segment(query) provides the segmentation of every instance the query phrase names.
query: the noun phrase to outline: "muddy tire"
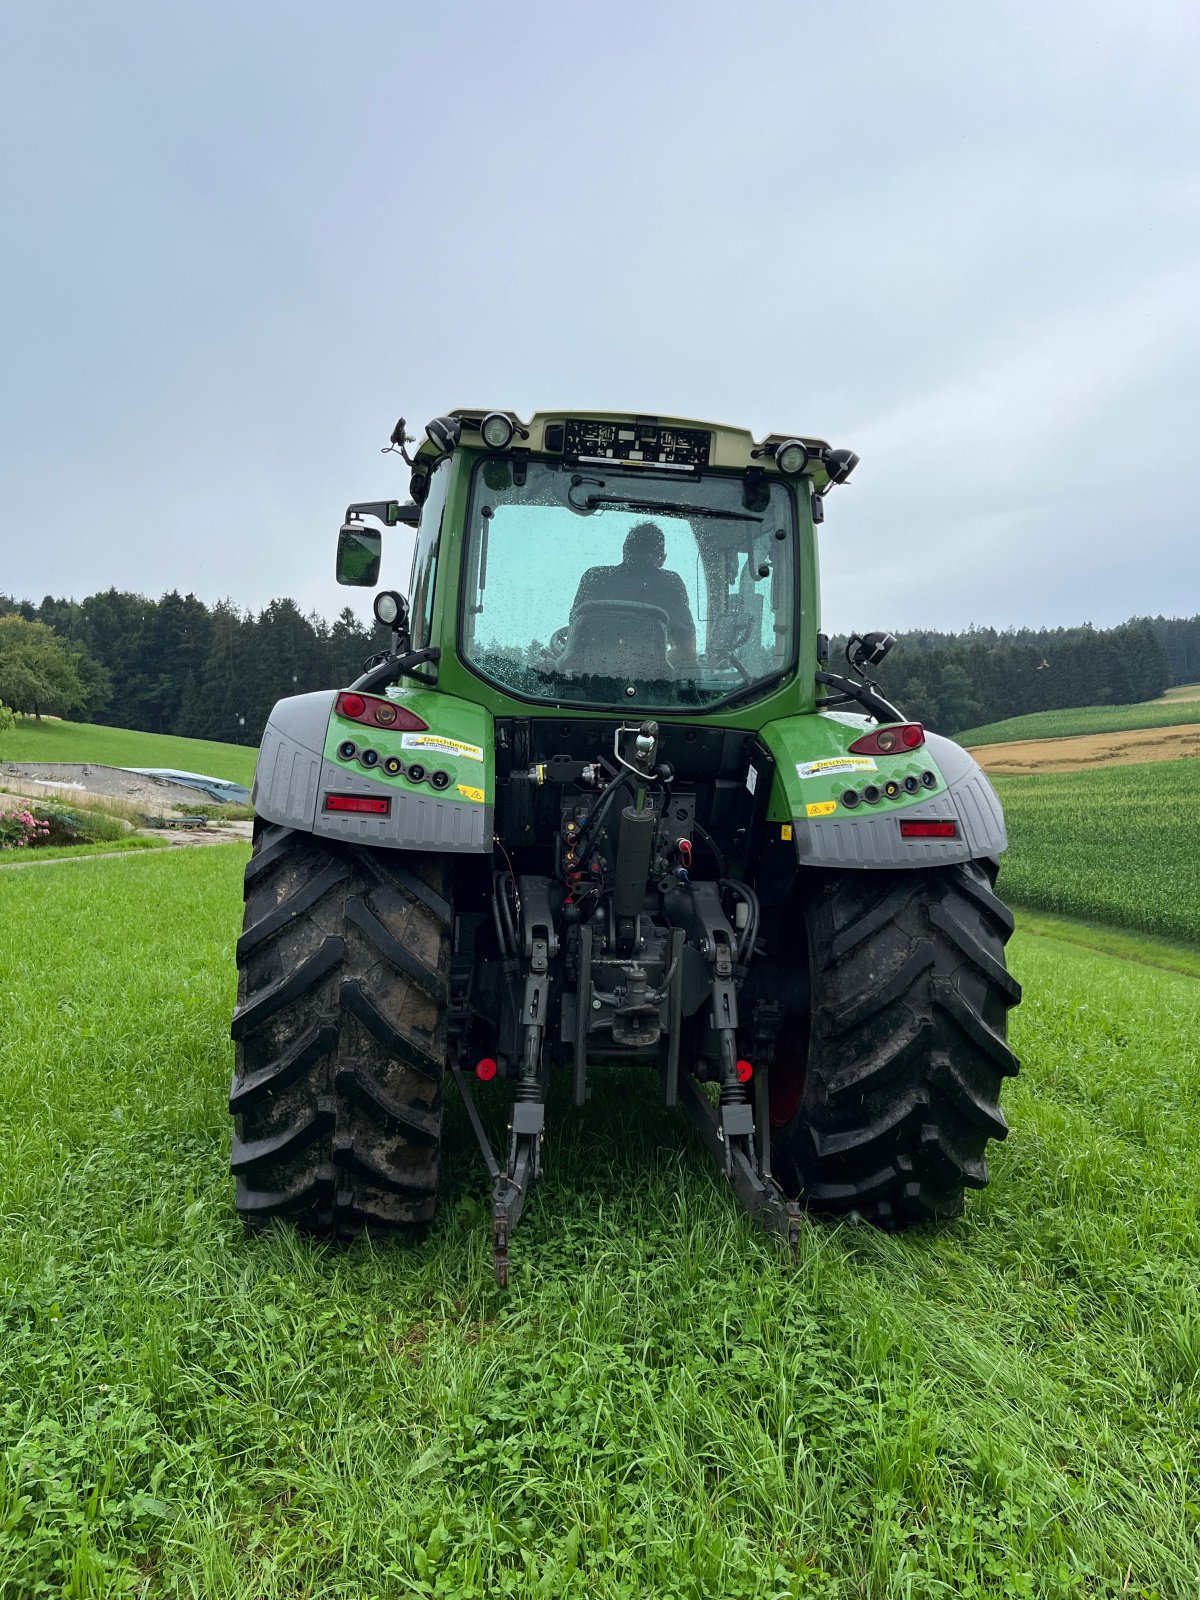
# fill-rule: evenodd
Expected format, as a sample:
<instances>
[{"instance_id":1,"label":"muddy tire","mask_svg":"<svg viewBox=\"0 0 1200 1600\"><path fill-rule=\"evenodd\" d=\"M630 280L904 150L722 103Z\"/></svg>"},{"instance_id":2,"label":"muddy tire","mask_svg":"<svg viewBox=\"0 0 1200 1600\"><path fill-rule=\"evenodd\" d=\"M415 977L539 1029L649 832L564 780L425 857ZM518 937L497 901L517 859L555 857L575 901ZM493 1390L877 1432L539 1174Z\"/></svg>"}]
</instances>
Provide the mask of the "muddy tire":
<instances>
[{"instance_id":1,"label":"muddy tire","mask_svg":"<svg viewBox=\"0 0 1200 1600\"><path fill-rule=\"evenodd\" d=\"M994 864L973 862L958 866L897 874L869 871L829 875L810 899L805 912L811 985L811 1016L801 1060L779 1060L778 1068L798 1074L799 1108L771 1139L776 1173L785 1187L816 1211L858 1214L882 1226L896 1228L960 1213L966 1188L983 1188L989 1179L984 1147L1009 1131L998 1102L1002 1083L1019 1065L1006 1042L1006 1013L1020 998L1020 987L1004 968L1004 947L1013 927L1012 915L993 892Z\"/></svg>"},{"instance_id":2,"label":"muddy tire","mask_svg":"<svg viewBox=\"0 0 1200 1600\"><path fill-rule=\"evenodd\" d=\"M283 1214L307 1231L348 1238L366 1226L386 1229L427 1222L435 1212L439 1176L451 908L445 898L444 861L318 840L310 835L259 822L246 874L244 928L237 947L238 1001L231 1028L237 1055L229 1105L235 1121L231 1160L238 1209L249 1227Z\"/></svg>"}]
</instances>

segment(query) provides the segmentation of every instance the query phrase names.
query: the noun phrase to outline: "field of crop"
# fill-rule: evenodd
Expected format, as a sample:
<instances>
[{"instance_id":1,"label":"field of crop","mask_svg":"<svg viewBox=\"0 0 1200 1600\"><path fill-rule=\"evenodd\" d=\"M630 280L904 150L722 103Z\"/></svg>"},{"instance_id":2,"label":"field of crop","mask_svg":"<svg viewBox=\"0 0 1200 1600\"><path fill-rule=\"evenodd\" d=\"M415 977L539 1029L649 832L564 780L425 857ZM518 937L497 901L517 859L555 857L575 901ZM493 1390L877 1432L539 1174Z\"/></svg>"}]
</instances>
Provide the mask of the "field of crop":
<instances>
[{"instance_id":1,"label":"field of crop","mask_svg":"<svg viewBox=\"0 0 1200 1600\"><path fill-rule=\"evenodd\" d=\"M1003 860L1000 883L1003 896L1022 905L1200 943L1200 761L1189 759L1101 768L1084 772L992 777L1004 805L1011 848Z\"/></svg>"},{"instance_id":2,"label":"field of crop","mask_svg":"<svg viewBox=\"0 0 1200 1600\"><path fill-rule=\"evenodd\" d=\"M249 786L252 781L257 748L159 735L140 731L20 716L13 731L0 736L0 761L92 762L110 766L167 767L199 772Z\"/></svg>"},{"instance_id":3,"label":"field of crop","mask_svg":"<svg viewBox=\"0 0 1200 1600\"><path fill-rule=\"evenodd\" d=\"M1191 685L1187 695L1181 686L1177 697L1130 705L1089 706L1033 713L969 729L953 737L966 747L1030 739L1053 738L1200 723L1200 698L1190 698Z\"/></svg>"},{"instance_id":4,"label":"field of crop","mask_svg":"<svg viewBox=\"0 0 1200 1600\"><path fill-rule=\"evenodd\" d=\"M1083 949L1030 927L1011 947L1027 997L1013 1017L1024 1069L1005 1096L1013 1133L993 1158L993 1184L955 1225L896 1238L851 1225L807 1225L792 1269L734 1206L680 1115L613 1076L584 1110L553 1109L545 1178L514 1244L514 1288L504 1298L490 1284L485 1184L454 1109L442 1215L425 1241L328 1248L281 1233L246 1241L233 1216L225 1103L242 847L60 865L5 877L0 962L7 1021L0 1037L0 1217L0 1595L277 1600L503 1596L639 1600L1075 1597L1193 1597L1200 1589L1200 1228L1200 981Z\"/></svg>"}]
</instances>

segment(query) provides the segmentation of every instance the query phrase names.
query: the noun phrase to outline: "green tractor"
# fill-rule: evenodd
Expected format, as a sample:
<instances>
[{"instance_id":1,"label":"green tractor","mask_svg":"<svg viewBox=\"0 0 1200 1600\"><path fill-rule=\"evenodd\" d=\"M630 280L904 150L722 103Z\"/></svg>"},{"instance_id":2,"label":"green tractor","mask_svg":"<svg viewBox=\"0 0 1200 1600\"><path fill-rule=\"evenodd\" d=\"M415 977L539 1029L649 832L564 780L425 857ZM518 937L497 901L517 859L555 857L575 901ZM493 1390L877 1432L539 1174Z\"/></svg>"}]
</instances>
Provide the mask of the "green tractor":
<instances>
[{"instance_id":1,"label":"green tractor","mask_svg":"<svg viewBox=\"0 0 1200 1600\"><path fill-rule=\"evenodd\" d=\"M993 889L1006 838L1001 808L983 772L963 749L903 717L870 678L892 642L886 633L852 637L845 671L831 671L820 625L816 533L830 488L847 480L859 458L822 442L660 417L460 410L432 421L414 454L402 420L391 439L411 469L410 500L350 505L338 542L339 581L376 585L384 525L416 529L410 597L383 590L374 607L392 642L351 687L281 700L266 725L254 783L255 844L246 875L231 1103L237 1208L251 1227L280 1215L328 1236L429 1223L436 1209L446 1074L454 1077L491 1180L496 1280L508 1282L510 1237L545 1159L547 1082L557 1070L582 1105L594 1065L654 1069L668 1107L682 1100L742 1206L795 1249L803 1207L895 1228L959 1213L965 1189L987 1184L986 1143L1007 1133L999 1089L1018 1064L1006 1041L1006 1014L1021 993L1003 961L1013 919ZM506 1145L492 1149L475 1096L504 1094L510 1105Z\"/></svg>"}]
</instances>

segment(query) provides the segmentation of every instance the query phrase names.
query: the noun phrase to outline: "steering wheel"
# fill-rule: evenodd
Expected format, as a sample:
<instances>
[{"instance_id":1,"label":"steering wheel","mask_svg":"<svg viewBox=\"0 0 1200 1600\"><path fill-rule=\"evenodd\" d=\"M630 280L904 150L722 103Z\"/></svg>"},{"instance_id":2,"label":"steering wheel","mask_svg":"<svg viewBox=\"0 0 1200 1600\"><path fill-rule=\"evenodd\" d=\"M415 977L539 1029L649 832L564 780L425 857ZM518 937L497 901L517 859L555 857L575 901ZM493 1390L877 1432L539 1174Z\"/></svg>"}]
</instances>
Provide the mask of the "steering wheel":
<instances>
[{"instance_id":1,"label":"steering wheel","mask_svg":"<svg viewBox=\"0 0 1200 1600\"><path fill-rule=\"evenodd\" d=\"M728 637L718 644L711 643L706 653L718 665L729 662L747 686L753 678L735 652L751 638L754 627L753 620L749 615L735 615L726 617Z\"/></svg>"}]
</instances>

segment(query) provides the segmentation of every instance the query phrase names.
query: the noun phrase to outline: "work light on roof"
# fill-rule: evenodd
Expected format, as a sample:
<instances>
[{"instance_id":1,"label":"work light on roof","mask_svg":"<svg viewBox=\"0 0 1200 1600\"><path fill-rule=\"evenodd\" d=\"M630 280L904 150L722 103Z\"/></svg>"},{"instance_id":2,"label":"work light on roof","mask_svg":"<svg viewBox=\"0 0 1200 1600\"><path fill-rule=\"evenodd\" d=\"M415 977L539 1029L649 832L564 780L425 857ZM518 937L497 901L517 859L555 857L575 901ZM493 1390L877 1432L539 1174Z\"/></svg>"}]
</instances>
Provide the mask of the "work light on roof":
<instances>
[{"instance_id":1,"label":"work light on roof","mask_svg":"<svg viewBox=\"0 0 1200 1600\"><path fill-rule=\"evenodd\" d=\"M484 442L490 449L501 450L507 447L513 437L514 426L509 417L499 412L492 412L484 417L480 426L480 432Z\"/></svg>"},{"instance_id":2,"label":"work light on roof","mask_svg":"<svg viewBox=\"0 0 1200 1600\"><path fill-rule=\"evenodd\" d=\"M790 439L780 444L775 450L775 463L785 475L793 476L803 472L809 461L809 453L805 445L800 440Z\"/></svg>"}]
</instances>

